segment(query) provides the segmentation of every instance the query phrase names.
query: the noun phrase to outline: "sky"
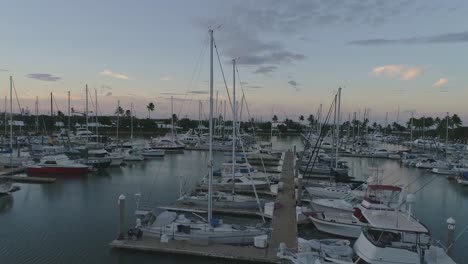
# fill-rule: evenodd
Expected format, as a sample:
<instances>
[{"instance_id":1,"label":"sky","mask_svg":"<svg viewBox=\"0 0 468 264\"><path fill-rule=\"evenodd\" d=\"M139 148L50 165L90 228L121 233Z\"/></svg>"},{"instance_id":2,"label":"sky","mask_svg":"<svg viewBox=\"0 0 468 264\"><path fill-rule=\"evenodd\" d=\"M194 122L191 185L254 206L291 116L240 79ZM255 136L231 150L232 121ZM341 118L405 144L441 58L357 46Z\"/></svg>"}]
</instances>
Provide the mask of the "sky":
<instances>
[{"instance_id":1,"label":"sky","mask_svg":"<svg viewBox=\"0 0 468 264\"><path fill-rule=\"evenodd\" d=\"M97 92L100 114L113 114L118 102L126 110L133 102L136 115L142 117L147 116L146 104L153 101L157 107L151 115L156 118L170 117L172 96L174 112L181 117L199 118L199 100L202 105L202 116L208 115L209 69L209 28L213 29L219 61L215 51L215 89L218 94L218 105L228 99L222 73L232 94L232 58L237 60L237 101L244 91L248 107L243 106L243 116L270 120L275 113L280 119L297 119L299 115L315 114L321 103L324 109L329 108L335 92L342 86L342 119L370 108L370 119L382 123L388 112L388 122L396 121L398 115L402 124L413 112L414 116L444 116L446 112L457 113L468 124L468 111L465 103L468 98L468 2L460 0L437 1L433 0L346 0L316 0L290 1L270 0L204 1L111 0L89 1L56 0L26 1L4 1L0 10L0 30L2 37L0 44L0 95L9 96L9 75L13 77L19 104L23 108L33 109L38 96L40 113L50 112L50 92L55 96L54 108L67 113L67 91L71 93L72 108L84 110L86 83L93 101ZM0 99L0 108L5 106Z\"/></svg>"}]
</instances>

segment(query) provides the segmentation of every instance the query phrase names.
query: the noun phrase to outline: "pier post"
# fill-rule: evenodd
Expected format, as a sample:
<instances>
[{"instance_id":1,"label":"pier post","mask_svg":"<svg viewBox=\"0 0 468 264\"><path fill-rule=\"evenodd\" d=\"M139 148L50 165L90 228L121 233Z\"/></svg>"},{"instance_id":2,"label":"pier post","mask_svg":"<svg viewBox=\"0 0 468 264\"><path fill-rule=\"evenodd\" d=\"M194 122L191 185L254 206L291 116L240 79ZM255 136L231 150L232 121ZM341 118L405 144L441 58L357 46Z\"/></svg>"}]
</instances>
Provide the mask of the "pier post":
<instances>
[{"instance_id":1,"label":"pier post","mask_svg":"<svg viewBox=\"0 0 468 264\"><path fill-rule=\"evenodd\" d=\"M125 236L124 237L125 221L125 199L126 199L125 195L121 194L118 199L119 211L119 216L118 235L117 240L124 240Z\"/></svg>"},{"instance_id":2,"label":"pier post","mask_svg":"<svg viewBox=\"0 0 468 264\"><path fill-rule=\"evenodd\" d=\"M454 235L456 220L451 217L447 219L447 253L449 254L451 250L454 245L455 241L454 240Z\"/></svg>"}]
</instances>

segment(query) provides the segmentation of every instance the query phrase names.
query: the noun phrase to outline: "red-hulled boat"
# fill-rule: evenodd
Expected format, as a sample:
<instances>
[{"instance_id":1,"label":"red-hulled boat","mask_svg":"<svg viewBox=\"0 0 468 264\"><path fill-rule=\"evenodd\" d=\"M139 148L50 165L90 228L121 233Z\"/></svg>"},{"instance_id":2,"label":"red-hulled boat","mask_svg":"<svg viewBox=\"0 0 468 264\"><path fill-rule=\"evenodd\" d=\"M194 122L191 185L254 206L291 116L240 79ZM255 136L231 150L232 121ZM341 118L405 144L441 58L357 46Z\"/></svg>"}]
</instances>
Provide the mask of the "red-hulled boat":
<instances>
[{"instance_id":1,"label":"red-hulled boat","mask_svg":"<svg viewBox=\"0 0 468 264\"><path fill-rule=\"evenodd\" d=\"M56 155L50 156L43 157L39 163L33 165L27 166L27 174L59 174L78 175L85 174L89 172L89 167L85 165L77 163L71 160L69 160L67 156L63 155Z\"/></svg>"}]
</instances>

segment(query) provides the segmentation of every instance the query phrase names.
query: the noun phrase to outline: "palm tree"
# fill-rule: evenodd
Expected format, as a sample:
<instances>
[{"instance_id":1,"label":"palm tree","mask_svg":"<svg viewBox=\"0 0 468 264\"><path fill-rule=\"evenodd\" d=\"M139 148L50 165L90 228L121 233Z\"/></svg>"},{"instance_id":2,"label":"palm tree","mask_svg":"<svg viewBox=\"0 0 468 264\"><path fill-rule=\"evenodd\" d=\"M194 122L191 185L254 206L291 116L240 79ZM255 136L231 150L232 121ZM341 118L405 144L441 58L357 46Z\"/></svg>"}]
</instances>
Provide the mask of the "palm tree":
<instances>
[{"instance_id":1,"label":"palm tree","mask_svg":"<svg viewBox=\"0 0 468 264\"><path fill-rule=\"evenodd\" d=\"M150 112L154 111L155 110L155 106L153 102L151 102L147 105L148 115L148 119L150 119Z\"/></svg>"},{"instance_id":2,"label":"palm tree","mask_svg":"<svg viewBox=\"0 0 468 264\"><path fill-rule=\"evenodd\" d=\"M315 123L314 122L314 117L312 114L310 115L309 116L307 119L310 123L311 124Z\"/></svg>"},{"instance_id":3,"label":"palm tree","mask_svg":"<svg viewBox=\"0 0 468 264\"><path fill-rule=\"evenodd\" d=\"M277 122L278 120L278 118L275 114L272 119L273 122Z\"/></svg>"},{"instance_id":4,"label":"palm tree","mask_svg":"<svg viewBox=\"0 0 468 264\"><path fill-rule=\"evenodd\" d=\"M304 121L304 116L302 115L300 115L299 119L300 121Z\"/></svg>"},{"instance_id":5,"label":"palm tree","mask_svg":"<svg viewBox=\"0 0 468 264\"><path fill-rule=\"evenodd\" d=\"M451 127L453 128L454 126L459 127L462 125L462 122L460 118L457 114L454 114L450 119Z\"/></svg>"},{"instance_id":6,"label":"palm tree","mask_svg":"<svg viewBox=\"0 0 468 264\"><path fill-rule=\"evenodd\" d=\"M130 117L131 115L131 110L126 110L125 112L125 116Z\"/></svg>"},{"instance_id":7,"label":"palm tree","mask_svg":"<svg viewBox=\"0 0 468 264\"><path fill-rule=\"evenodd\" d=\"M122 107L120 106L119 105L116 109L115 114L118 115L123 115L124 113L124 111Z\"/></svg>"}]
</instances>

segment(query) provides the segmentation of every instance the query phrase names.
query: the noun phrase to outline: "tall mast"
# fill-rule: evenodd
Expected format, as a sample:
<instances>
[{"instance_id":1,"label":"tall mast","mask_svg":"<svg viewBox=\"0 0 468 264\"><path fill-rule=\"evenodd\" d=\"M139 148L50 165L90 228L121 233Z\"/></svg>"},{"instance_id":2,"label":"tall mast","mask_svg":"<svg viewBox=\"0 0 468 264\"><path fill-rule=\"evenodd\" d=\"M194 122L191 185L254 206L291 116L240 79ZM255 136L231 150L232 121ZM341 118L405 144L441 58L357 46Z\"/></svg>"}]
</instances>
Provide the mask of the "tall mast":
<instances>
[{"instance_id":1,"label":"tall mast","mask_svg":"<svg viewBox=\"0 0 468 264\"><path fill-rule=\"evenodd\" d=\"M50 116L52 117L54 116L53 103L53 94L51 91L50 96Z\"/></svg>"},{"instance_id":2,"label":"tall mast","mask_svg":"<svg viewBox=\"0 0 468 264\"><path fill-rule=\"evenodd\" d=\"M86 84L85 88L86 92L85 90L86 96L86 101L85 99L86 103L85 103L86 105L85 114L86 128L87 132L88 130L88 102L88 85ZM86 136L86 140L88 143L89 137L89 135Z\"/></svg>"},{"instance_id":3,"label":"tall mast","mask_svg":"<svg viewBox=\"0 0 468 264\"><path fill-rule=\"evenodd\" d=\"M330 152L332 153L333 151L333 147L335 146L336 142L335 143L336 131L336 126L337 108L337 94L335 94L334 101L334 114L332 130L332 138L331 136L332 144L332 148ZM330 168L333 168L333 159L330 159ZM334 158L337 159L337 157Z\"/></svg>"},{"instance_id":4,"label":"tall mast","mask_svg":"<svg viewBox=\"0 0 468 264\"><path fill-rule=\"evenodd\" d=\"M13 84L12 86L13 80L11 75L10 78L10 145L11 153L10 158L12 159L13 141L13 118L12 101L12 96Z\"/></svg>"},{"instance_id":5,"label":"tall mast","mask_svg":"<svg viewBox=\"0 0 468 264\"><path fill-rule=\"evenodd\" d=\"M10 76L10 165L12 168L13 158L13 116L12 103L12 99L13 81L12 76ZM20 152L20 149L17 149L18 153ZM12 173L13 175L13 171L12 169Z\"/></svg>"},{"instance_id":6,"label":"tall mast","mask_svg":"<svg viewBox=\"0 0 468 264\"><path fill-rule=\"evenodd\" d=\"M413 125L414 113L412 110L411 115L410 130L410 142L412 148L413 142Z\"/></svg>"},{"instance_id":7,"label":"tall mast","mask_svg":"<svg viewBox=\"0 0 468 264\"><path fill-rule=\"evenodd\" d=\"M201 137L202 133L202 125L201 127L202 123L201 111L202 105L201 100L199 100L199 108L198 123L198 132Z\"/></svg>"},{"instance_id":8,"label":"tall mast","mask_svg":"<svg viewBox=\"0 0 468 264\"><path fill-rule=\"evenodd\" d=\"M98 123L99 125L98 120L98 104L97 93L97 89L95 89L95 117L96 125L95 123L96 127L96 135L98 139Z\"/></svg>"},{"instance_id":9,"label":"tall mast","mask_svg":"<svg viewBox=\"0 0 468 264\"><path fill-rule=\"evenodd\" d=\"M7 132L7 109L8 105L7 100L7 96L5 96L4 105L5 105L4 112L4 136L6 136Z\"/></svg>"},{"instance_id":10,"label":"tall mast","mask_svg":"<svg viewBox=\"0 0 468 264\"><path fill-rule=\"evenodd\" d=\"M174 141L174 120L173 105L173 96L171 96L171 137L173 143Z\"/></svg>"},{"instance_id":11,"label":"tall mast","mask_svg":"<svg viewBox=\"0 0 468 264\"><path fill-rule=\"evenodd\" d=\"M118 100L117 103L117 116L116 131L116 138L118 141L119 137L119 129L120 113L120 100Z\"/></svg>"},{"instance_id":12,"label":"tall mast","mask_svg":"<svg viewBox=\"0 0 468 264\"><path fill-rule=\"evenodd\" d=\"M208 183L208 221L211 222L212 216L212 189L213 167L213 151L212 147L213 141L213 84L213 48L214 44L213 31L212 29L209 30L210 38L210 101L209 124L209 149L208 166L209 170Z\"/></svg>"},{"instance_id":13,"label":"tall mast","mask_svg":"<svg viewBox=\"0 0 468 264\"><path fill-rule=\"evenodd\" d=\"M70 101L71 103L70 98L70 91L68 91L68 133L70 133L71 129L71 112L70 108L71 110L70 106L71 108L70 104L71 106Z\"/></svg>"},{"instance_id":14,"label":"tall mast","mask_svg":"<svg viewBox=\"0 0 468 264\"><path fill-rule=\"evenodd\" d=\"M236 83L235 72L236 63L235 59L232 60L233 66L233 109L232 136L232 193L234 193L235 185L235 167L236 161L235 157L236 143L236 134L237 118L237 114L236 91L235 87Z\"/></svg>"},{"instance_id":15,"label":"tall mast","mask_svg":"<svg viewBox=\"0 0 468 264\"><path fill-rule=\"evenodd\" d=\"M336 144L335 163L335 168L338 168L338 157L339 151L340 133L340 120L341 102L341 88L342 90L341 86L338 90L337 114L336 127Z\"/></svg>"},{"instance_id":16,"label":"tall mast","mask_svg":"<svg viewBox=\"0 0 468 264\"><path fill-rule=\"evenodd\" d=\"M38 96L36 96L35 107L35 120L36 134L38 133L39 127L38 110Z\"/></svg>"},{"instance_id":17,"label":"tall mast","mask_svg":"<svg viewBox=\"0 0 468 264\"><path fill-rule=\"evenodd\" d=\"M388 112L386 112L385 123L384 133L386 136L387 132L388 118Z\"/></svg>"},{"instance_id":18,"label":"tall mast","mask_svg":"<svg viewBox=\"0 0 468 264\"><path fill-rule=\"evenodd\" d=\"M133 139L133 101L131 104L131 111L130 109L131 113L130 112L131 116L131 121L130 119L131 123L131 130L130 139Z\"/></svg>"},{"instance_id":19,"label":"tall mast","mask_svg":"<svg viewBox=\"0 0 468 264\"><path fill-rule=\"evenodd\" d=\"M448 146L448 134L449 118L449 114L447 111L446 120L446 131L445 146L445 154L447 158Z\"/></svg>"}]
</instances>

